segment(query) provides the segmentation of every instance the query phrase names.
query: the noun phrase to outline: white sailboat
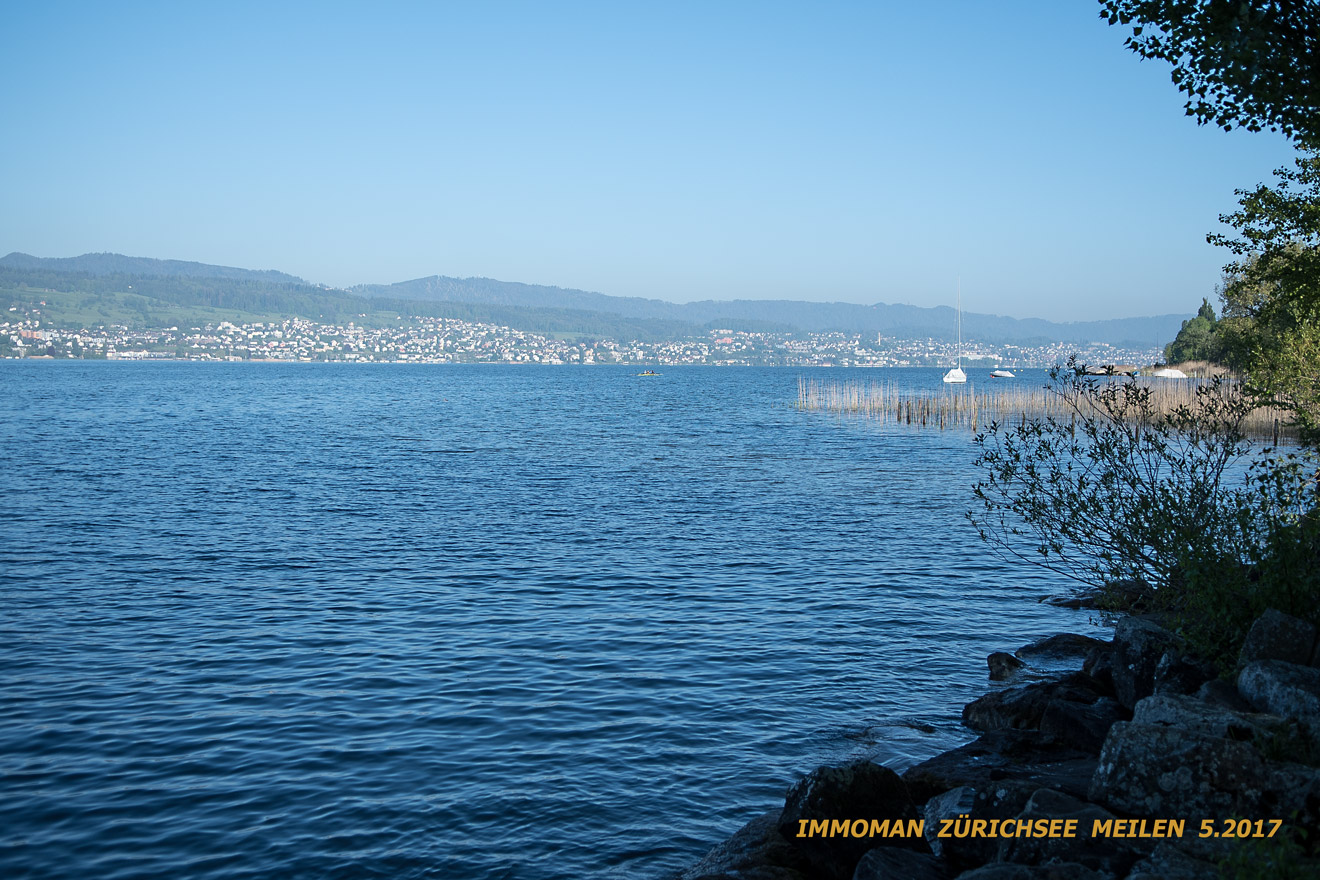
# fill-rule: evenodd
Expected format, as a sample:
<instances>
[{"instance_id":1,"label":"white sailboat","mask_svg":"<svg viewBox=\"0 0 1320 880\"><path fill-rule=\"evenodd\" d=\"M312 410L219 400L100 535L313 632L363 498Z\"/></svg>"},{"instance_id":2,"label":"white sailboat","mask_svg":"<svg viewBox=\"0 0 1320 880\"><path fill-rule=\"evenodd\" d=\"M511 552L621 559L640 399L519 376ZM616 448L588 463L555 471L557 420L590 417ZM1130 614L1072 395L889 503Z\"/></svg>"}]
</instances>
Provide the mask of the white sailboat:
<instances>
[{"instance_id":1,"label":"white sailboat","mask_svg":"<svg viewBox=\"0 0 1320 880\"><path fill-rule=\"evenodd\" d=\"M958 354L957 366L946 373L943 377L943 382L951 384L962 384L967 382L967 376L961 368L962 349L961 340L961 303L960 278L958 283L957 314Z\"/></svg>"}]
</instances>

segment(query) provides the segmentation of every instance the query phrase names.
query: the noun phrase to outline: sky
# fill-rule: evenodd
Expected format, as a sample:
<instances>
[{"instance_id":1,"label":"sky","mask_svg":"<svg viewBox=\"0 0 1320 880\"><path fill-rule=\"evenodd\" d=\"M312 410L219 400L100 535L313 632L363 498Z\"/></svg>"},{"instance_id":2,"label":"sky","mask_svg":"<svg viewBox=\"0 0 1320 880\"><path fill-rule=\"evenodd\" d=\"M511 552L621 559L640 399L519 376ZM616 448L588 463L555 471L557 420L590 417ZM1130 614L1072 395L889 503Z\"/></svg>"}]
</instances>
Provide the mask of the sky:
<instances>
[{"instance_id":1,"label":"sky","mask_svg":"<svg viewBox=\"0 0 1320 880\"><path fill-rule=\"evenodd\" d=\"M1192 312L1213 293L1229 254L1204 240L1236 202L1234 190L1267 181L1293 154L1282 136L1196 126L1162 63L1143 61L1122 46L1126 32L1103 23L1095 0L944 0L933 2L396 3L11 3L0 31L0 250L52 257L104 252L284 271L323 284L391 283L431 275L476 276L667 300L782 299L951 306L960 286L967 311L1067 321Z\"/></svg>"}]
</instances>

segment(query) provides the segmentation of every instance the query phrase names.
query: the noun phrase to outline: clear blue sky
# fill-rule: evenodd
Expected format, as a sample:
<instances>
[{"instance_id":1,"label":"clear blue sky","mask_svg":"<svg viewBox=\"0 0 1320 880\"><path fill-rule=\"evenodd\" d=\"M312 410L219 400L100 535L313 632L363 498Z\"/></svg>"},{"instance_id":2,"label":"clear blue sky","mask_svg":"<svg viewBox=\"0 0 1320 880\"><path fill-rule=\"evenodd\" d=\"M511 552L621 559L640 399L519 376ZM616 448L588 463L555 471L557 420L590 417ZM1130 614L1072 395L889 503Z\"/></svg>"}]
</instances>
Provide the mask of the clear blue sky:
<instances>
[{"instance_id":1,"label":"clear blue sky","mask_svg":"<svg viewBox=\"0 0 1320 880\"><path fill-rule=\"evenodd\" d=\"M10 3L0 35L0 88L6 121L0 147L0 250L65 257L95 250L279 270L331 285L399 281L427 275L480 276L671 300L759 298L951 304L959 276L968 310L1066 320L1193 311L1213 289L1228 255L1203 240L1235 202L1233 189L1265 181L1292 153L1281 136L1200 128L1185 115L1165 65L1138 61L1089 0L814 3L54 3Z\"/></svg>"}]
</instances>

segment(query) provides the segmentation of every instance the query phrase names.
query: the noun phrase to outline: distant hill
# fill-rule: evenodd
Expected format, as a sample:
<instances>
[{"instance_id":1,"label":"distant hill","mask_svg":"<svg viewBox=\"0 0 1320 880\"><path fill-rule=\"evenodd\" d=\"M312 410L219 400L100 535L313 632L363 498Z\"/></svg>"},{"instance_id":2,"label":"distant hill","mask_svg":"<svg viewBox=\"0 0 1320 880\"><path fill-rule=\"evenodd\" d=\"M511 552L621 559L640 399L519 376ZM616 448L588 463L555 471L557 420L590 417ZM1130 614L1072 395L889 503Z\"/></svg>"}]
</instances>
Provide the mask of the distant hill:
<instances>
[{"instance_id":1,"label":"distant hill","mask_svg":"<svg viewBox=\"0 0 1320 880\"><path fill-rule=\"evenodd\" d=\"M66 258L41 258L14 252L0 259L0 291L27 288L75 293L92 297L119 297L131 290L140 322L166 309L232 310L243 315L294 315L318 321L390 320L403 313L507 325L530 332L626 339L675 338L699 334L713 328L770 332L844 332L876 337L953 340L957 321L954 308L879 303L872 305L769 300L700 301L686 304L482 278L427 277L388 285L362 285L346 291L317 286L295 276L272 270L259 271L173 260L160 260L105 253ZM1134 347L1157 347L1174 338L1187 314L1068 323L964 312L963 329L966 340L991 344L1104 343ZM80 300L80 314L116 315L108 300L99 306Z\"/></svg>"},{"instance_id":2,"label":"distant hill","mask_svg":"<svg viewBox=\"0 0 1320 880\"><path fill-rule=\"evenodd\" d=\"M614 314L636 319L677 321L704 327L720 326L738 329L822 332L836 331L903 338L930 338L952 340L956 335L956 311L950 307L921 307L899 304L860 305L851 303L762 300L703 301L684 304L631 297L616 297L587 291L500 281L484 278L459 278L432 276L390 285L365 285L351 289L368 297L468 303L495 303L514 307L579 309ZM967 340L1028 345L1055 342L1100 342L1138 347L1156 347L1175 337L1186 314L1087 322L1057 323L1035 318L1022 319L965 311L962 329Z\"/></svg>"},{"instance_id":3,"label":"distant hill","mask_svg":"<svg viewBox=\"0 0 1320 880\"><path fill-rule=\"evenodd\" d=\"M78 257L47 259L12 253L0 259L0 290L10 291L11 301L24 290L79 295L79 313L105 314L104 321L144 324L163 311L184 316L188 309L200 309L210 317L212 309L242 317L293 315L333 321L370 311L377 305L341 291L328 291L289 274L272 271L257 271L187 262L127 257L115 254L89 254ZM128 314L122 314L125 302L133 303Z\"/></svg>"},{"instance_id":4,"label":"distant hill","mask_svg":"<svg viewBox=\"0 0 1320 880\"><path fill-rule=\"evenodd\" d=\"M65 258L41 258L17 252L13 252L0 259L0 266L18 269L84 273L97 276L116 275L128 275L162 277L189 277L260 281L311 286L303 279L273 270L256 270L219 266L193 262L134 257L111 253L97 253Z\"/></svg>"},{"instance_id":5,"label":"distant hill","mask_svg":"<svg viewBox=\"0 0 1320 880\"><path fill-rule=\"evenodd\" d=\"M495 302L462 302L384 297L366 298L343 290L326 288L282 272L245 270L197 263L127 257L115 254L91 254L80 257L49 259L14 253L0 259L0 297L8 297L5 305L40 306L44 318L59 324L88 326L118 323L141 327L230 320L240 322L294 316L331 323L353 321L378 325L397 321L400 315L437 317L509 326L529 332L577 337L653 340L699 335L704 329L684 322L659 319L638 319L611 312L597 312L565 306L510 306Z\"/></svg>"}]
</instances>

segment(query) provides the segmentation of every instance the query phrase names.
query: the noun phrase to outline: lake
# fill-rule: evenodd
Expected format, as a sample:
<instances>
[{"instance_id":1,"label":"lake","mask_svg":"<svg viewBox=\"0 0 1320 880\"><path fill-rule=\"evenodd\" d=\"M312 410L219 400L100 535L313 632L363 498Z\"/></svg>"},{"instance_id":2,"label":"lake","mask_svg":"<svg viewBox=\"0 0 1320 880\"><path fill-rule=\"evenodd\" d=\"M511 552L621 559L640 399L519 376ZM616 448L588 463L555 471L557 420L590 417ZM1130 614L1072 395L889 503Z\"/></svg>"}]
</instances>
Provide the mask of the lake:
<instances>
[{"instance_id":1,"label":"lake","mask_svg":"<svg viewBox=\"0 0 1320 880\"><path fill-rule=\"evenodd\" d=\"M818 764L866 754L900 768L972 737L957 722L962 704L987 689L984 656L1053 632L1093 627L1087 615L1037 604L1038 597L1068 588L1057 576L991 556L964 518L976 474L972 436L795 410L798 377L887 379L902 387L939 388L941 369L855 371L674 367L640 378L635 367L0 362L7 416L0 423L0 553L0 874L36 878L666 878L783 797L788 784ZM1043 371L1022 371L1018 382L1043 381Z\"/></svg>"}]
</instances>

